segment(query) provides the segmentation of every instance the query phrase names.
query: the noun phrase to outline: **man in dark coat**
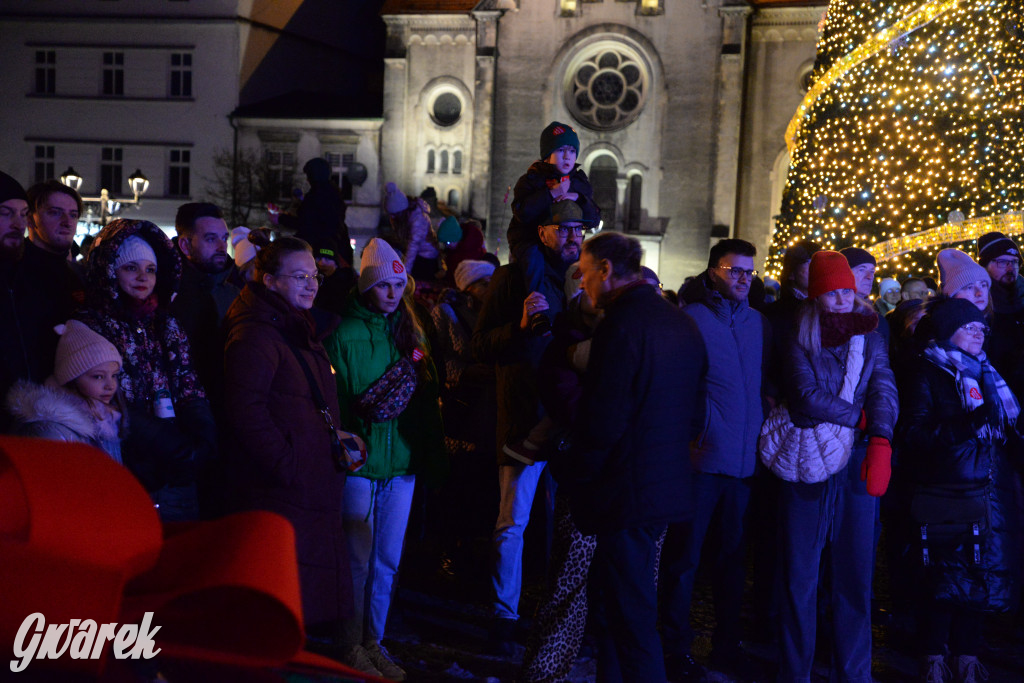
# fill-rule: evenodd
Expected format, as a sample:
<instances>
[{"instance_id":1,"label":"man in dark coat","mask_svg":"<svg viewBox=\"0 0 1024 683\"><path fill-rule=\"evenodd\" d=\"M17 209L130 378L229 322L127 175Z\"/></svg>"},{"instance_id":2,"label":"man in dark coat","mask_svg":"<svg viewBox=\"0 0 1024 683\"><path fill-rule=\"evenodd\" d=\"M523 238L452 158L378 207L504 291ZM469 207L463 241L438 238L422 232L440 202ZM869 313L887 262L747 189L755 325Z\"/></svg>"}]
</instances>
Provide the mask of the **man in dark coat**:
<instances>
[{"instance_id":1,"label":"man in dark coat","mask_svg":"<svg viewBox=\"0 0 1024 683\"><path fill-rule=\"evenodd\" d=\"M353 252L345 219L346 207L339 189L331 180L331 167L325 159L316 157L306 162L303 169L311 188L302 200L297 216L291 216L287 214L271 215L271 220L296 232L296 236L315 246L332 241L338 245L337 257L349 266L353 266Z\"/></svg>"},{"instance_id":2,"label":"man in dark coat","mask_svg":"<svg viewBox=\"0 0 1024 683\"><path fill-rule=\"evenodd\" d=\"M553 205L551 214L537 230L545 263L545 277L551 290L559 293L558 300L549 300L539 292L528 292L523 270L514 264L502 266L495 271L472 338L473 350L479 361L496 366L498 417L497 436L498 470L501 501L493 539L494 564L492 578L495 593L492 638L501 650L508 650L518 613L522 571L523 533L529 521L533 498L546 463L527 464L509 456L503 447L523 440L540 419L541 410L537 386L537 370L542 355L551 338L532 335L528 318L547 309L553 315L564 308L564 281L567 267L578 259L582 236L581 211L575 202L567 200Z\"/></svg>"},{"instance_id":3,"label":"man in dark coat","mask_svg":"<svg viewBox=\"0 0 1024 683\"><path fill-rule=\"evenodd\" d=\"M986 268L992 280L990 295L992 304L991 333L986 342L986 352L992 364L1005 379L1018 398L1024 390L1024 278L1020 274L1020 252L1013 240L999 232L990 232L978 238L978 264Z\"/></svg>"},{"instance_id":4,"label":"man in dark coat","mask_svg":"<svg viewBox=\"0 0 1024 683\"><path fill-rule=\"evenodd\" d=\"M585 242L580 263L584 290L606 314L594 333L573 447L558 481L567 480L573 517L581 533L598 535L592 568L602 584L604 609L608 627L603 639L599 664L606 679L648 683L667 680L658 632L655 575L656 544L669 524L691 516L691 468L685 454L692 437L699 385L706 367L704 343L695 324L640 278L642 251L638 240L610 231Z\"/></svg>"},{"instance_id":5,"label":"man in dark coat","mask_svg":"<svg viewBox=\"0 0 1024 683\"><path fill-rule=\"evenodd\" d=\"M241 290L232 282L233 263L226 253L229 231L220 209L215 204L195 202L178 207L175 222L177 237L175 244L182 258L182 275L177 296L171 304L171 312L184 329L193 351L193 359L196 371L217 414L221 413L223 386L223 350L224 342L221 326L228 309Z\"/></svg>"},{"instance_id":6,"label":"man in dark coat","mask_svg":"<svg viewBox=\"0 0 1024 683\"><path fill-rule=\"evenodd\" d=\"M52 374L58 337L53 326L66 322L81 299L82 282L67 259L82 202L75 192L56 181L37 185L28 193L9 175L0 173L0 288L4 289L0 313L0 399L17 379L24 379L40 383ZM24 238L26 226L30 232L30 240Z\"/></svg>"}]
</instances>

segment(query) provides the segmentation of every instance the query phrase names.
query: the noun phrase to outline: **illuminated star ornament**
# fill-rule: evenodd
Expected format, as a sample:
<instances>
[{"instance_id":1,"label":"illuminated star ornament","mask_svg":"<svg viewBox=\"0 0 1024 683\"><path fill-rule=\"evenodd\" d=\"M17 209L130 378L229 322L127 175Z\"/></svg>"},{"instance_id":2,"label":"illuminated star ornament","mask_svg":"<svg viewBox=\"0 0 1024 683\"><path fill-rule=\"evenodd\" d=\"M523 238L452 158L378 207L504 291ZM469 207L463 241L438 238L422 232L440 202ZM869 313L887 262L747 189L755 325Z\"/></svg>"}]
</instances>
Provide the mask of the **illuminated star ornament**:
<instances>
[{"instance_id":1,"label":"illuminated star ornament","mask_svg":"<svg viewBox=\"0 0 1024 683\"><path fill-rule=\"evenodd\" d=\"M871 251L879 261L878 278L935 274L935 253L952 245L974 254L973 240L989 231L1024 235L1024 29L1024 4L1019 0L921 0L866 2L862 0L833 0L828 7L810 87L785 133L791 162L766 274L778 278L784 249L801 239L812 239L833 250L853 245Z\"/></svg>"}]
</instances>

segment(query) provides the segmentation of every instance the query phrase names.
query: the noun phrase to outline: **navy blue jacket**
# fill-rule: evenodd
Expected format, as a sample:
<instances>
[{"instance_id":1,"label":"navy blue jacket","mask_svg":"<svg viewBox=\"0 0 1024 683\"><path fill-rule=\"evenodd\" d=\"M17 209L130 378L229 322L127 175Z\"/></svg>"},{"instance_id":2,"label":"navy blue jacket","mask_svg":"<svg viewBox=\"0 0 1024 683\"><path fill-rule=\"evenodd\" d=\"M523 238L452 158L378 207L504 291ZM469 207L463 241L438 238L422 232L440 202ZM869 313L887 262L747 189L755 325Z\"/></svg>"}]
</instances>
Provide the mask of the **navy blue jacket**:
<instances>
[{"instance_id":1,"label":"navy blue jacket","mask_svg":"<svg viewBox=\"0 0 1024 683\"><path fill-rule=\"evenodd\" d=\"M656 289L643 283L620 288L604 306L605 317L594 333L572 448L567 456L568 487L573 518L582 533L591 534L684 520L692 515L691 469L686 450L692 437L699 386L706 368L704 344L694 322L660 296Z\"/></svg>"}]
</instances>

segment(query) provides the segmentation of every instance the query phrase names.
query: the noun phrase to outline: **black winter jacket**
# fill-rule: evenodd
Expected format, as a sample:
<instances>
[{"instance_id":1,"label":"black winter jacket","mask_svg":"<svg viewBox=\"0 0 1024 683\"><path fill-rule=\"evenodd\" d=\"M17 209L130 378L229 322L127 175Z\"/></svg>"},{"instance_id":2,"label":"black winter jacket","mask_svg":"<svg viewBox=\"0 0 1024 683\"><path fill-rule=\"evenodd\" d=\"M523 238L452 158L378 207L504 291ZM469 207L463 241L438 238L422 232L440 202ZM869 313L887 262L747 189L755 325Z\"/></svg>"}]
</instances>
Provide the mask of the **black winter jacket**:
<instances>
[{"instance_id":1,"label":"black winter jacket","mask_svg":"<svg viewBox=\"0 0 1024 683\"><path fill-rule=\"evenodd\" d=\"M652 286L640 284L622 290L604 307L605 317L595 329L573 443L564 467L573 518L582 533L592 534L650 525L660 525L687 519L692 513L690 462L686 456L689 441L695 436L693 414L698 408L698 388L706 367L704 342L694 322L665 300Z\"/></svg>"},{"instance_id":2,"label":"black winter jacket","mask_svg":"<svg viewBox=\"0 0 1024 683\"><path fill-rule=\"evenodd\" d=\"M854 428L858 423L862 409L866 412L867 420L866 435L883 437L891 441L898 413L898 398L893 373L889 366L885 342L876 331L864 335L864 364L852 403L839 398L843 383L849 342L835 347L823 348L815 357L793 340L785 355L785 378L783 388L794 424L799 427L809 427L826 422Z\"/></svg>"},{"instance_id":3,"label":"black winter jacket","mask_svg":"<svg viewBox=\"0 0 1024 683\"><path fill-rule=\"evenodd\" d=\"M931 565L925 570L920 561L920 549L915 542L914 564L921 568L923 589L936 600L988 611L1006 611L1017 606L1022 550L1021 499L1018 478L1014 472L1011 453L1019 457L1020 441L1016 434L1005 444L983 440L977 437L975 417L964 409L953 376L925 358L921 358L914 370L903 375L900 390L902 408L899 424L898 444L904 473L912 485L987 484L989 517L988 532L983 538L980 565L973 565L973 551L962 544L952 547L929 543Z\"/></svg>"},{"instance_id":4,"label":"black winter jacket","mask_svg":"<svg viewBox=\"0 0 1024 683\"><path fill-rule=\"evenodd\" d=\"M556 182L560 180L560 174L555 166L539 159L532 164L525 174L519 178L515 186L512 207L513 215L507 231L508 244L513 253L519 253L520 245L538 242L536 228L548 217L553 200L548 183L549 179ZM596 227L600 219L600 211L593 199L593 189L584 171L578 166L568 174L570 178L570 191L578 194L577 202L582 209L584 225L588 227Z\"/></svg>"}]
</instances>

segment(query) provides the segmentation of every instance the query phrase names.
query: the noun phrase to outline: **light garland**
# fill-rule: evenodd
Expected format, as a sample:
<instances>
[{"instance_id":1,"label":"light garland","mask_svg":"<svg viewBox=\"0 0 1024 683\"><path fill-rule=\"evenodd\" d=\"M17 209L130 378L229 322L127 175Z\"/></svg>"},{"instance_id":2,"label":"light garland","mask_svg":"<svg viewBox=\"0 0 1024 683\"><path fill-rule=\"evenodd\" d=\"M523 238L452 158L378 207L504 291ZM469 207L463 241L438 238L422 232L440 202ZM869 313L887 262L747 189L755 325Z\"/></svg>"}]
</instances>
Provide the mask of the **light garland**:
<instances>
[{"instance_id":1,"label":"light garland","mask_svg":"<svg viewBox=\"0 0 1024 683\"><path fill-rule=\"evenodd\" d=\"M832 0L826 15L812 85L786 132L792 162L766 272L777 279L784 250L800 239L811 239L832 250L854 245L872 251L880 259L879 278L935 274L935 255L941 246L960 246L974 255L971 241L991 230L1023 235L1020 212L1024 211L1024 4L1017 0L896 0L873 2L861 0Z\"/></svg>"}]
</instances>

